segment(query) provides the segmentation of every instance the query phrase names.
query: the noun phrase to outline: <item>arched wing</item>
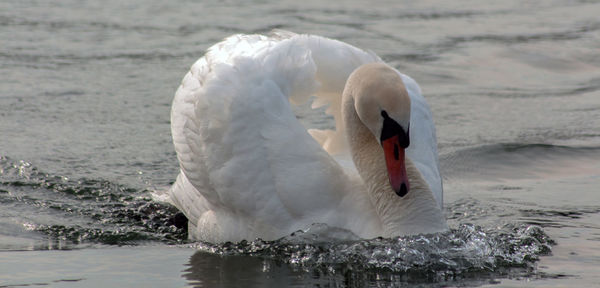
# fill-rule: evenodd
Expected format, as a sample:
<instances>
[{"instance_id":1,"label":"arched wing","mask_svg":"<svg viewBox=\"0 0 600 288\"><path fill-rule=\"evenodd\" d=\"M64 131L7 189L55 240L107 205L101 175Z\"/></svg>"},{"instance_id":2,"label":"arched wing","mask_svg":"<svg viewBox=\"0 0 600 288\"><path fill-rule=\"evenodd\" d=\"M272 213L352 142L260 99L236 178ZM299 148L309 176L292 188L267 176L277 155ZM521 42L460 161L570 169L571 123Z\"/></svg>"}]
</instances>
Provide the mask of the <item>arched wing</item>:
<instances>
[{"instance_id":1,"label":"arched wing","mask_svg":"<svg viewBox=\"0 0 600 288\"><path fill-rule=\"evenodd\" d=\"M304 102L316 95L318 104L331 104L336 122L340 119L339 111L333 111L339 104L346 77L363 62L377 60L376 56L340 42L319 37L283 33L272 37L256 35L238 35L230 37L210 48L207 54L196 62L183 80L175 96L171 116L173 140L181 168L180 176L169 192L174 203L185 212L191 222L197 221L205 211L212 209L235 214L257 222L279 216L282 227L302 215L329 209L343 198L348 185L346 176L342 168L315 140L297 120L290 106L290 100L295 103ZM359 53L355 61L349 61L348 54ZM305 219L309 225L315 219ZM333 134L326 137L338 137Z\"/></svg>"},{"instance_id":2,"label":"arched wing","mask_svg":"<svg viewBox=\"0 0 600 288\"><path fill-rule=\"evenodd\" d=\"M430 188L439 206L443 208L443 195L442 180L439 169L436 132L432 114L428 105L421 93L421 89L413 79L406 75L399 73L402 78L411 99L410 139L411 143L407 151L407 156L411 159L426 181L430 186Z\"/></svg>"},{"instance_id":3,"label":"arched wing","mask_svg":"<svg viewBox=\"0 0 600 288\"><path fill-rule=\"evenodd\" d=\"M250 35L235 35L211 47L205 56L198 60L184 78L173 100L171 119L173 140L182 171L169 192L172 202L186 214L191 223L195 223L209 210L233 214L238 219L248 219L247 226L259 225L264 218L281 230L289 229L289 222L304 221L307 225L316 222L310 215L324 215L326 210L334 207L347 196L350 183L344 170L353 170L352 163L342 160L343 169L334 159L349 159L341 123L341 96L347 77L360 65L381 60L375 55L339 41L316 36L298 35L287 32L276 32L274 36ZM437 200L441 203L441 181L437 167L437 151L431 113L414 80L402 75L413 102L411 125L420 125L419 121L428 121L424 127L411 127L411 132L422 129L410 140L427 142L427 148L409 148L408 154L427 179L439 179L439 186L431 187ZM313 131L311 136L297 120L289 103L303 103L309 100L313 96L313 107L327 106L327 112L335 118L337 131ZM277 224L271 220L275 217L279 220ZM430 165L433 158L436 167Z\"/></svg>"}]
</instances>

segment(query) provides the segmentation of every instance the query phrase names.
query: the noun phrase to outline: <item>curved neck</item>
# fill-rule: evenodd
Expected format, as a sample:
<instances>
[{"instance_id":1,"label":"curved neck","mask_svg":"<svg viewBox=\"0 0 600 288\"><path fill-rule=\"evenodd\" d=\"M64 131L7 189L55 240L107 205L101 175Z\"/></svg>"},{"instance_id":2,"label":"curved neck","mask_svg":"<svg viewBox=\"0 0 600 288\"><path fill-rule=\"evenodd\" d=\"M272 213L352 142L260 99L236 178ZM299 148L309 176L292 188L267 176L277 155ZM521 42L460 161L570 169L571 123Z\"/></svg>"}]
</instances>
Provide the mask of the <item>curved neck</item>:
<instances>
[{"instance_id":1,"label":"curved neck","mask_svg":"<svg viewBox=\"0 0 600 288\"><path fill-rule=\"evenodd\" d=\"M400 197L394 193L390 185L382 147L370 131L360 120L355 110L352 97L345 97L351 99L344 99L342 109L346 134L355 165L366 187L371 201L381 221L385 237L423 233L430 233L442 231L447 229L445 219L428 185L410 159L406 158L406 166L407 174L411 188L406 196Z\"/></svg>"}]
</instances>

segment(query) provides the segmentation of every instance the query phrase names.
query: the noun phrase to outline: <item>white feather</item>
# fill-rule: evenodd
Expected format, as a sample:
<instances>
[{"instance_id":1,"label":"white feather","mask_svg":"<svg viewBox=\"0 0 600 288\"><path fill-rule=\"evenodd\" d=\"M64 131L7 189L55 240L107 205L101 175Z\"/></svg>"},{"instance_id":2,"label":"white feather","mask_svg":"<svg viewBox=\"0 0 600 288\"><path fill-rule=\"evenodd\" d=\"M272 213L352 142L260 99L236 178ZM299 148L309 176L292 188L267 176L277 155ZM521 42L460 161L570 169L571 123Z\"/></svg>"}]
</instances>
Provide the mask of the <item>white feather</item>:
<instances>
[{"instance_id":1,"label":"white feather","mask_svg":"<svg viewBox=\"0 0 600 288\"><path fill-rule=\"evenodd\" d=\"M190 234L193 238L211 241L237 240L254 238L273 239L318 222L349 229L363 237L377 237L379 226L376 214L365 193L363 184L351 160L344 135L340 105L342 93L347 77L362 64L381 61L374 53L361 50L345 43L317 36L300 35L278 30L272 37L257 35L234 35L211 47L206 54L195 63L185 77L175 95L171 115L173 140L181 169L177 180L168 193L172 201L190 220ZM440 208L442 204L442 189L438 166L435 132L430 111L416 82L407 76L401 75L412 101L411 122L411 144L406 154L415 164L431 188ZM311 96L316 96L313 107L328 105L327 112L335 117L336 131L313 130L310 134L297 120L289 103L302 104Z\"/></svg>"}]
</instances>

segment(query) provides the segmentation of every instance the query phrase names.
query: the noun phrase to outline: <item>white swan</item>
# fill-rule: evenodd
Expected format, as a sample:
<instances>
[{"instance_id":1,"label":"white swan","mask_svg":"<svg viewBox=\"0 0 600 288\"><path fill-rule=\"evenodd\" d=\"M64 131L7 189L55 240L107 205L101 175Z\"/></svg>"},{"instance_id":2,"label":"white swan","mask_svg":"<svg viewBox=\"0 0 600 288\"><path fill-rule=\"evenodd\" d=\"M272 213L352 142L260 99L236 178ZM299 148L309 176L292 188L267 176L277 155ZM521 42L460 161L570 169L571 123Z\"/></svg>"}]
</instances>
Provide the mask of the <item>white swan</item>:
<instances>
[{"instance_id":1,"label":"white swan","mask_svg":"<svg viewBox=\"0 0 600 288\"><path fill-rule=\"evenodd\" d=\"M313 223L322 223L347 229L364 238L437 232L447 229L442 210L442 186L438 166L435 132L430 111L415 81L382 63L379 57L342 42L321 37L279 31L268 37L260 35L234 35L215 45L190 68L175 95L171 115L172 134L181 170L167 197L189 218L189 236L194 239L215 242L261 238L266 240L279 238ZM329 104L327 112L335 118L336 130L307 130L299 123L289 103L305 103L310 97L314 95L313 108Z\"/></svg>"}]
</instances>

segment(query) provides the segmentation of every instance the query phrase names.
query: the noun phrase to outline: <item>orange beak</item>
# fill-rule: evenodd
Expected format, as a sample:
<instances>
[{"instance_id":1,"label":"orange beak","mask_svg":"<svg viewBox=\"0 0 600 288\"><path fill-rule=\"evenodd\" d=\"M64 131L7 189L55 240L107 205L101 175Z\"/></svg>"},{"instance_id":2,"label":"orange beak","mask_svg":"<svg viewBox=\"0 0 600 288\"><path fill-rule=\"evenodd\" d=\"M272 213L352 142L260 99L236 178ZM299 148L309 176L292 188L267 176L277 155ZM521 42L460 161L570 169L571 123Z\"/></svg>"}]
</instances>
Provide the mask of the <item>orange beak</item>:
<instances>
[{"instance_id":1,"label":"orange beak","mask_svg":"<svg viewBox=\"0 0 600 288\"><path fill-rule=\"evenodd\" d=\"M388 174L391 186L395 193L401 197L405 196L409 190L409 184L406 171L405 160L405 149L400 146L399 138L398 134L382 141L382 145L384 152Z\"/></svg>"}]
</instances>

